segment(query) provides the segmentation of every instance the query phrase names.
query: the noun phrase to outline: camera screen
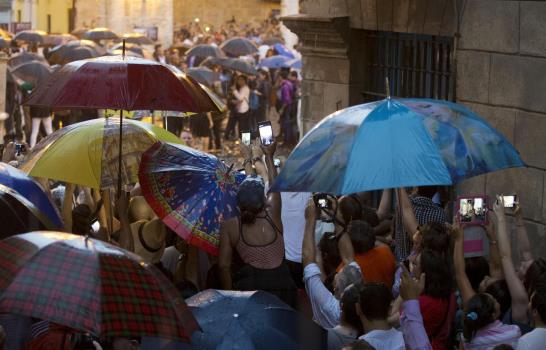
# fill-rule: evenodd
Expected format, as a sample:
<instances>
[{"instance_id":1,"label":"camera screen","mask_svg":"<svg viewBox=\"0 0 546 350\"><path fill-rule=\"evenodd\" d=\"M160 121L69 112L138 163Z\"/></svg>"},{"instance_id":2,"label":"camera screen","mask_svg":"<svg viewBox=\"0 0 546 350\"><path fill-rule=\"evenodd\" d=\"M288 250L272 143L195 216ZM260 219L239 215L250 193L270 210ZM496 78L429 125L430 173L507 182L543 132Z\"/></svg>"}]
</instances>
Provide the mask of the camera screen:
<instances>
[{"instance_id":1,"label":"camera screen","mask_svg":"<svg viewBox=\"0 0 546 350\"><path fill-rule=\"evenodd\" d=\"M242 135L242 143L248 146L249 144L250 146L251 136L250 132L243 132Z\"/></svg>"},{"instance_id":2,"label":"camera screen","mask_svg":"<svg viewBox=\"0 0 546 350\"><path fill-rule=\"evenodd\" d=\"M513 208L515 204L516 200L516 197L512 195L513 196L503 196L504 206L504 207L509 208Z\"/></svg>"},{"instance_id":3,"label":"camera screen","mask_svg":"<svg viewBox=\"0 0 546 350\"><path fill-rule=\"evenodd\" d=\"M260 139L263 145L270 145L273 141L273 134L272 127L270 123L266 124L263 124L259 125L259 129Z\"/></svg>"},{"instance_id":4,"label":"camera screen","mask_svg":"<svg viewBox=\"0 0 546 350\"><path fill-rule=\"evenodd\" d=\"M459 208L461 222L486 222L486 211L484 198L477 197L475 198L466 198L460 199L460 210Z\"/></svg>"},{"instance_id":5,"label":"camera screen","mask_svg":"<svg viewBox=\"0 0 546 350\"><path fill-rule=\"evenodd\" d=\"M327 199L323 198L322 198L318 200L319 207L323 208L327 208L328 207L328 203Z\"/></svg>"}]
</instances>

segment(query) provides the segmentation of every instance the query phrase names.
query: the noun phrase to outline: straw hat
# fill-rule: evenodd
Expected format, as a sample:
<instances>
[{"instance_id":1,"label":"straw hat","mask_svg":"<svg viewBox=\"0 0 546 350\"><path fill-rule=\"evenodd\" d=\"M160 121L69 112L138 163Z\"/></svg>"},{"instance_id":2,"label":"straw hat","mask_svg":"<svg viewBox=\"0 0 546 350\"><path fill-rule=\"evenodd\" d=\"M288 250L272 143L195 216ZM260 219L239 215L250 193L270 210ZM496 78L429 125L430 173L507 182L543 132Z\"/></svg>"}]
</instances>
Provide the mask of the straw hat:
<instances>
[{"instance_id":1,"label":"straw hat","mask_svg":"<svg viewBox=\"0 0 546 350\"><path fill-rule=\"evenodd\" d=\"M133 223L130 226L134 244L134 252L143 258L147 263L155 264L160 261L165 249L165 244L166 232L164 224L157 218L150 221L144 220L140 220Z\"/></svg>"}]
</instances>

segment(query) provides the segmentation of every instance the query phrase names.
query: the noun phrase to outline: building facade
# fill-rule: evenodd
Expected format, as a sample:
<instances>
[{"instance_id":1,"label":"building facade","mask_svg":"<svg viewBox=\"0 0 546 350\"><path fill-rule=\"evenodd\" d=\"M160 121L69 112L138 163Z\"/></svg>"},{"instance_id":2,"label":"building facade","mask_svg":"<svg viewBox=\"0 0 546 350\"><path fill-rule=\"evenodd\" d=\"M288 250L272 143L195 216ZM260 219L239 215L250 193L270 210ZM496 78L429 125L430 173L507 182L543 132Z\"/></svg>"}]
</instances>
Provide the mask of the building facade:
<instances>
[{"instance_id":1,"label":"building facade","mask_svg":"<svg viewBox=\"0 0 546 350\"><path fill-rule=\"evenodd\" d=\"M70 24L73 2L73 0L15 0L11 1L10 17L12 23L28 23L31 28L45 31L51 33L67 33L70 29ZM12 24L11 30L17 31Z\"/></svg>"},{"instance_id":2,"label":"building facade","mask_svg":"<svg viewBox=\"0 0 546 350\"><path fill-rule=\"evenodd\" d=\"M323 117L341 108L384 97L384 77L389 77L392 94L396 96L430 97L452 100L466 105L483 117L507 137L517 148L528 167L503 171L477 177L457 186L457 193L494 195L499 193L519 195L535 256L546 256L546 96L546 1L473 0L301 0L299 15L284 18L284 23L299 36L304 68L302 107L304 130L308 130Z\"/></svg>"}]
</instances>

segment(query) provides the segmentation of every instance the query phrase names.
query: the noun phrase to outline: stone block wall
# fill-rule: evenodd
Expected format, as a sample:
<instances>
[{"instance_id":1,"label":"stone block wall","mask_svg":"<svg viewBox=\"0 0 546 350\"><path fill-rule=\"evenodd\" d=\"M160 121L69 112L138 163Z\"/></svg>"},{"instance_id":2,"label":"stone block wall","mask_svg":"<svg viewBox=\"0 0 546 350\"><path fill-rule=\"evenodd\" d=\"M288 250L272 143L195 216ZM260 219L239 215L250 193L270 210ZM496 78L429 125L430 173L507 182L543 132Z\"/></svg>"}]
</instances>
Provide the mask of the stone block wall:
<instances>
[{"instance_id":1,"label":"stone block wall","mask_svg":"<svg viewBox=\"0 0 546 350\"><path fill-rule=\"evenodd\" d=\"M508 194L515 193L519 195L535 255L546 257L546 186L546 59L546 2L530 1L470 0L467 4L462 17L461 32L457 56L457 99L486 119L512 142L520 153L528 168L507 170L486 175L465 182L458 187L458 193L486 193L490 196L500 193Z\"/></svg>"},{"instance_id":2,"label":"stone block wall","mask_svg":"<svg viewBox=\"0 0 546 350\"><path fill-rule=\"evenodd\" d=\"M193 0L174 0L174 20L175 26L188 23L197 18L205 25L209 25L217 28L234 17L240 23L251 23L265 19L269 17L272 10L280 10L280 3L261 0L201 0L197 1Z\"/></svg>"}]
</instances>

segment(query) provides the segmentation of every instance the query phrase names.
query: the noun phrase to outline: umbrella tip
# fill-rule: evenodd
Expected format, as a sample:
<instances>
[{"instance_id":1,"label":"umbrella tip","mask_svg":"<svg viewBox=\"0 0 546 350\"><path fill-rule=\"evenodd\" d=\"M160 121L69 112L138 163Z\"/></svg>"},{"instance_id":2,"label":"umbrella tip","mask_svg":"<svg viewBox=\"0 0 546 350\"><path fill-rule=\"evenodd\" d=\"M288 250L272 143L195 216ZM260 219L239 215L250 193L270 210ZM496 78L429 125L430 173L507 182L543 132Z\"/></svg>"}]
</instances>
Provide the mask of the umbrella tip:
<instances>
[{"instance_id":1,"label":"umbrella tip","mask_svg":"<svg viewBox=\"0 0 546 350\"><path fill-rule=\"evenodd\" d=\"M390 99L391 98L390 91L390 87L389 78L387 77L385 77L385 83L386 95L387 99Z\"/></svg>"},{"instance_id":2,"label":"umbrella tip","mask_svg":"<svg viewBox=\"0 0 546 350\"><path fill-rule=\"evenodd\" d=\"M123 39L122 42L122 58L125 59L126 43L126 39Z\"/></svg>"}]
</instances>

